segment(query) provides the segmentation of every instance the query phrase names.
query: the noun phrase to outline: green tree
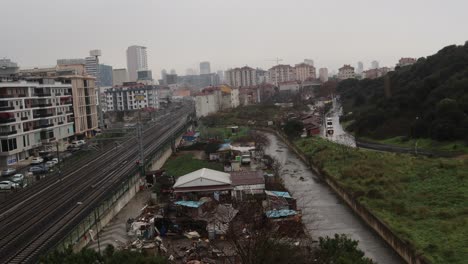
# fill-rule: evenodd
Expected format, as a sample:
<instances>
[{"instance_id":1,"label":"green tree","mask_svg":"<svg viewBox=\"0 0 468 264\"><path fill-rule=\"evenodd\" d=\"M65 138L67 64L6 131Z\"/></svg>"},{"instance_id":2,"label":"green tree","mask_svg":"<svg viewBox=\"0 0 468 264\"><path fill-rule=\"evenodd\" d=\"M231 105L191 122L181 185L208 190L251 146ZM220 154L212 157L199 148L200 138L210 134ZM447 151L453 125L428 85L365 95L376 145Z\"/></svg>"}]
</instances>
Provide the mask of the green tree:
<instances>
[{"instance_id":1,"label":"green tree","mask_svg":"<svg viewBox=\"0 0 468 264\"><path fill-rule=\"evenodd\" d=\"M335 234L334 238L326 237L325 238L321 237L319 239L319 245L317 250L315 253L315 258L317 263L324 264L374 264L375 262L368 258L364 256L364 252L358 249L358 241L353 240L349 238L343 234Z\"/></svg>"},{"instance_id":2,"label":"green tree","mask_svg":"<svg viewBox=\"0 0 468 264\"><path fill-rule=\"evenodd\" d=\"M301 122L297 120L289 120L285 125L283 129L285 133L287 136L292 138L300 136L304 128L302 122Z\"/></svg>"}]
</instances>

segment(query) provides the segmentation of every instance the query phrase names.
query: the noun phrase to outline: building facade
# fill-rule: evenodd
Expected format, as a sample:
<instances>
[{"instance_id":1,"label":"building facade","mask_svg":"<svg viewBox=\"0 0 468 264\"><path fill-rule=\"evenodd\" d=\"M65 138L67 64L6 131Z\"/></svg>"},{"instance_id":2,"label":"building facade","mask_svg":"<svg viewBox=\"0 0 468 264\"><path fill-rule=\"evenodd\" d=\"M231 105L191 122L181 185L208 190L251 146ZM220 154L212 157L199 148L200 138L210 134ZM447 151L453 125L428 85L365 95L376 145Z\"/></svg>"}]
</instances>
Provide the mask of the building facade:
<instances>
[{"instance_id":1,"label":"building facade","mask_svg":"<svg viewBox=\"0 0 468 264\"><path fill-rule=\"evenodd\" d=\"M100 64L99 65L98 77L100 84L101 87L105 87L112 86L113 84L113 70L112 66L108 65Z\"/></svg>"},{"instance_id":2,"label":"building facade","mask_svg":"<svg viewBox=\"0 0 468 264\"><path fill-rule=\"evenodd\" d=\"M54 150L57 143L61 145L67 140L67 138L74 135L74 128L72 90L72 85L56 82L52 79L39 79L35 81L0 82L0 167L5 167L16 164L17 162L37 154L38 148L46 145L53 144Z\"/></svg>"},{"instance_id":3,"label":"building facade","mask_svg":"<svg viewBox=\"0 0 468 264\"><path fill-rule=\"evenodd\" d=\"M107 111L130 111L149 108L155 109L159 109L158 87L155 85L146 85L138 83L129 83L123 86L115 86L106 90L105 93L106 103L106 107Z\"/></svg>"},{"instance_id":4,"label":"building facade","mask_svg":"<svg viewBox=\"0 0 468 264\"><path fill-rule=\"evenodd\" d=\"M225 72L226 83L230 86L233 87L241 87L252 86L257 84L257 79L256 70L250 67L246 66L243 66L245 67L230 69Z\"/></svg>"},{"instance_id":5,"label":"building facade","mask_svg":"<svg viewBox=\"0 0 468 264\"><path fill-rule=\"evenodd\" d=\"M200 74L209 74L211 73L210 62L206 61L202 62L200 62Z\"/></svg>"},{"instance_id":6,"label":"building facade","mask_svg":"<svg viewBox=\"0 0 468 264\"><path fill-rule=\"evenodd\" d=\"M374 61L371 62L371 69L375 69L379 68L379 62L374 60Z\"/></svg>"},{"instance_id":7,"label":"building facade","mask_svg":"<svg viewBox=\"0 0 468 264\"><path fill-rule=\"evenodd\" d=\"M314 66L314 61L311 59L304 59L304 63L305 63L311 66Z\"/></svg>"},{"instance_id":8,"label":"building facade","mask_svg":"<svg viewBox=\"0 0 468 264\"><path fill-rule=\"evenodd\" d=\"M327 82L328 80L328 69L326 68L320 68L319 71L319 78L321 82Z\"/></svg>"},{"instance_id":9,"label":"building facade","mask_svg":"<svg viewBox=\"0 0 468 264\"><path fill-rule=\"evenodd\" d=\"M416 58L412 58L406 57L408 58L402 57L399 61L397 65L398 66L402 67L405 66L411 65L417 62Z\"/></svg>"},{"instance_id":10,"label":"building facade","mask_svg":"<svg viewBox=\"0 0 468 264\"><path fill-rule=\"evenodd\" d=\"M221 85L219 86L209 87L205 88L199 93L195 95L195 101L196 113L197 117L202 117L218 111L237 107L240 105L239 94L239 88L232 88L226 85Z\"/></svg>"},{"instance_id":11,"label":"building facade","mask_svg":"<svg viewBox=\"0 0 468 264\"><path fill-rule=\"evenodd\" d=\"M369 79L373 79L381 77L385 75L389 72L391 71L391 69L387 67L384 67L375 69L370 69L368 70L363 72L363 78Z\"/></svg>"},{"instance_id":12,"label":"building facade","mask_svg":"<svg viewBox=\"0 0 468 264\"><path fill-rule=\"evenodd\" d=\"M129 79L127 70L124 68L120 68L122 69L114 69L113 72L113 83L112 81L113 86L119 85L123 85L123 83L128 82L129 82Z\"/></svg>"},{"instance_id":13,"label":"building facade","mask_svg":"<svg viewBox=\"0 0 468 264\"><path fill-rule=\"evenodd\" d=\"M309 64L305 63L295 64L295 72L296 80L303 82L304 81L311 78L314 79L316 79L316 72L315 67Z\"/></svg>"},{"instance_id":14,"label":"building facade","mask_svg":"<svg viewBox=\"0 0 468 264\"><path fill-rule=\"evenodd\" d=\"M129 80L130 82L134 82L137 81L138 76L137 72L140 70L147 70L148 68L147 57L147 51L146 47L134 45L127 48L126 54L127 56L127 65Z\"/></svg>"},{"instance_id":15,"label":"building facade","mask_svg":"<svg viewBox=\"0 0 468 264\"><path fill-rule=\"evenodd\" d=\"M292 81L296 80L296 77L295 68L289 65L284 65L280 64L273 67L268 70L268 79L269 83L277 85L280 83L285 82Z\"/></svg>"},{"instance_id":16,"label":"building facade","mask_svg":"<svg viewBox=\"0 0 468 264\"><path fill-rule=\"evenodd\" d=\"M343 67L339 68L338 77L337 75L338 79L342 80L351 78L355 78L355 76L354 67L345 64Z\"/></svg>"}]
</instances>

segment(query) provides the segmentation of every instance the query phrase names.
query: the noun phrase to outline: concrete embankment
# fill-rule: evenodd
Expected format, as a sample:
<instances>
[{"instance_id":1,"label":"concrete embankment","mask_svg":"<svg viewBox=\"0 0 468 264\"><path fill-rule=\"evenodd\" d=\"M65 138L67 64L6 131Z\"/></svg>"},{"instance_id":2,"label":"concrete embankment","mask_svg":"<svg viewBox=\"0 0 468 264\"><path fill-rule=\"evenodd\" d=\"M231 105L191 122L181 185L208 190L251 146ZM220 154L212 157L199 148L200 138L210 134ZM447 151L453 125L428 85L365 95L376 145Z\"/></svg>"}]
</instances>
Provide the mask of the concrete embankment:
<instances>
[{"instance_id":1,"label":"concrete embankment","mask_svg":"<svg viewBox=\"0 0 468 264\"><path fill-rule=\"evenodd\" d=\"M369 210L358 201L346 190L337 182L323 171L319 170L314 164L313 161L308 159L299 149L280 133L271 129L259 129L270 133L270 140L273 133L275 138L280 139L307 167L311 169L313 175L318 177L329 186L340 200L347 204L348 208L365 223L367 231L370 232L369 228L373 230L380 238L378 242L373 238L368 236L364 231L357 229L353 230L353 228L359 226L355 223L342 223L349 226L349 230L344 230L344 233L351 232L356 232L350 236L360 241L360 247L367 255L375 260L379 263L400 263L403 261L397 259L389 250L396 252L405 262L413 264L426 264L430 263L427 259L417 254L415 249L409 244L401 239L393 232ZM338 220L334 219L330 219L324 221L325 225L330 225L330 222L337 221L350 221L342 218ZM321 208L312 208L319 217ZM292 185L285 181L288 188L292 187L297 189L297 186ZM381 240L385 241L387 250L383 249ZM341 230L331 230L335 233L342 233ZM333 213L327 216L333 217ZM312 195L314 190L310 190ZM311 228L316 228L313 224ZM323 199L323 196L317 199ZM303 195L307 195L306 191ZM314 222L314 219L309 220ZM287 157L288 160L292 158ZM317 228L320 230L320 226Z\"/></svg>"}]
</instances>

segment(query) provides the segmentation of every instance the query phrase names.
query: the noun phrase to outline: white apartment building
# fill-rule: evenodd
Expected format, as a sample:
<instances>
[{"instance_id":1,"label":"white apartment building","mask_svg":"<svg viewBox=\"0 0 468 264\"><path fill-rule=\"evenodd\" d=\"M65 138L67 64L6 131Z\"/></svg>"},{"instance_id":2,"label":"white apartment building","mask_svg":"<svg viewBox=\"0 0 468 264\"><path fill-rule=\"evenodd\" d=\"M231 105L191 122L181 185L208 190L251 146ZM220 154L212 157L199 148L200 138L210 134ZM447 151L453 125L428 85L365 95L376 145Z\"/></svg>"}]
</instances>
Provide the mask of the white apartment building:
<instances>
[{"instance_id":1,"label":"white apartment building","mask_svg":"<svg viewBox=\"0 0 468 264\"><path fill-rule=\"evenodd\" d=\"M279 83L279 91L282 92L296 93L299 92L300 88L300 86L298 82L296 81L287 81L289 82L285 82Z\"/></svg>"},{"instance_id":2,"label":"white apartment building","mask_svg":"<svg viewBox=\"0 0 468 264\"><path fill-rule=\"evenodd\" d=\"M240 105L239 94L239 88L232 88L226 85L221 85L216 87L208 87L202 90L202 92L196 95L195 98L196 113L197 117L205 116L218 111L237 107Z\"/></svg>"},{"instance_id":3,"label":"white apartment building","mask_svg":"<svg viewBox=\"0 0 468 264\"><path fill-rule=\"evenodd\" d=\"M295 70L296 80L303 82L304 81L310 78L315 79L316 77L316 72L315 67L309 64L305 63L295 64Z\"/></svg>"},{"instance_id":4,"label":"white apartment building","mask_svg":"<svg viewBox=\"0 0 468 264\"><path fill-rule=\"evenodd\" d=\"M226 82L229 86L234 87L244 87L253 86L257 84L257 79L256 70L250 67L246 66L239 68L230 69L225 72L225 76Z\"/></svg>"},{"instance_id":5,"label":"white apartment building","mask_svg":"<svg viewBox=\"0 0 468 264\"><path fill-rule=\"evenodd\" d=\"M135 46L129 46L126 52L127 54L127 66L129 78L130 83L131 82L135 82L138 78L138 74L137 74L139 70L147 70L148 68L147 57L147 51L146 47L133 45Z\"/></svg>"},{"instance_id":6,"label":"white apartment building","mask_svg":"<svg viewBox=\"0 0 468 264\"><path fill-rule=\"evenodd\" d=\"M159 102L157 86L153 85L133 84L132 85L115 87L110 88L105 90L106 106L106 111L129 111L141 109L150 108L159 109Z\"/></svg>"},{"instance_id":7,"label":"white apartment building","mask_svg":"<svg viewBox=\"0 0 468 264\"><path fill-rule=\"evenodd\" d=\"M195 100L196 114L197 117L201 117L209 115L209 114L217 112L219 110L219 106L216 94L214 93L202 93L195 96Z\"/></svg>"},{"instance_id":8,"label":"white apartment building","mask_svg":"<svg viewBox=\"0 0 468 264\"><path fill-rule=\"evenodd\" d=\"M320 68L319 71L319 78L321 82L327 82L328 80L328 69L326 68Z\"/></svg>"},{"instance_id":9,"label":"white apartment building","mask_svg":"<svg viewBox=\"0 0 468 264\"><path fill-rule=\"evenodd\" d=\"M281 65L281 64L273 67L268 70L268 74L269 76L268 81L272 84L278 85L280 83L285 82L292 81L296 80L296 77L295 68L289 65Z\"/></svg>"},{"instance_id":10,"label":"white apartment building","mask_svg":"<svg viewBox=\"0 0 468 264\"><path fill-rule=\"evenodd\" d=\"M37 149L45 144L62 144L69 137L74 135L74 127L72 91L72 85L56 82L52 79L42 79L35 82L28 82L24 81L14 82L0 82L0 167L4 167L15 164L18 162L36 154Z\"/></svg>"},{"instance_id":11,"label":"white apartment building","mask_svg":"<svg viewBox=\"0 0 468 264\"><path fill-rule=\"evenodd\" d=\"M342 80L351 78L355 78L355 76L354 67L345 64L343 67L339 68L338 77L337 75L338 79Z\"/></svg>"}]
</instances>

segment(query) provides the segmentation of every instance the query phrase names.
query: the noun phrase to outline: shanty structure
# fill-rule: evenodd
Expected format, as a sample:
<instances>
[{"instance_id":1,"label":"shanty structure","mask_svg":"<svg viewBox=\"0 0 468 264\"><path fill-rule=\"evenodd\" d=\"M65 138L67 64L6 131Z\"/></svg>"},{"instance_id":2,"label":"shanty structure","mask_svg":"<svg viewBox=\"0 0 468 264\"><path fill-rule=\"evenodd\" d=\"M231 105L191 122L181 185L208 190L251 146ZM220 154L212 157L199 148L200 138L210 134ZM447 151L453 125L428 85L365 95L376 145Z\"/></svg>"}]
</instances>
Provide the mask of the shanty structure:
<instances>
[{"instance_id":1,"label":"shanty structure","mask_svg":"<svg viewBox=\"0 0 468 264\"><path fill-rule=\"evenodd\" d=\"M200 193L210 193L224 191L228 191L232 189L231 182L230 174L206 168L203 168L198 170L179 177L173 187L176 194L195 192Z\"/></svg>"}]
</instances>

